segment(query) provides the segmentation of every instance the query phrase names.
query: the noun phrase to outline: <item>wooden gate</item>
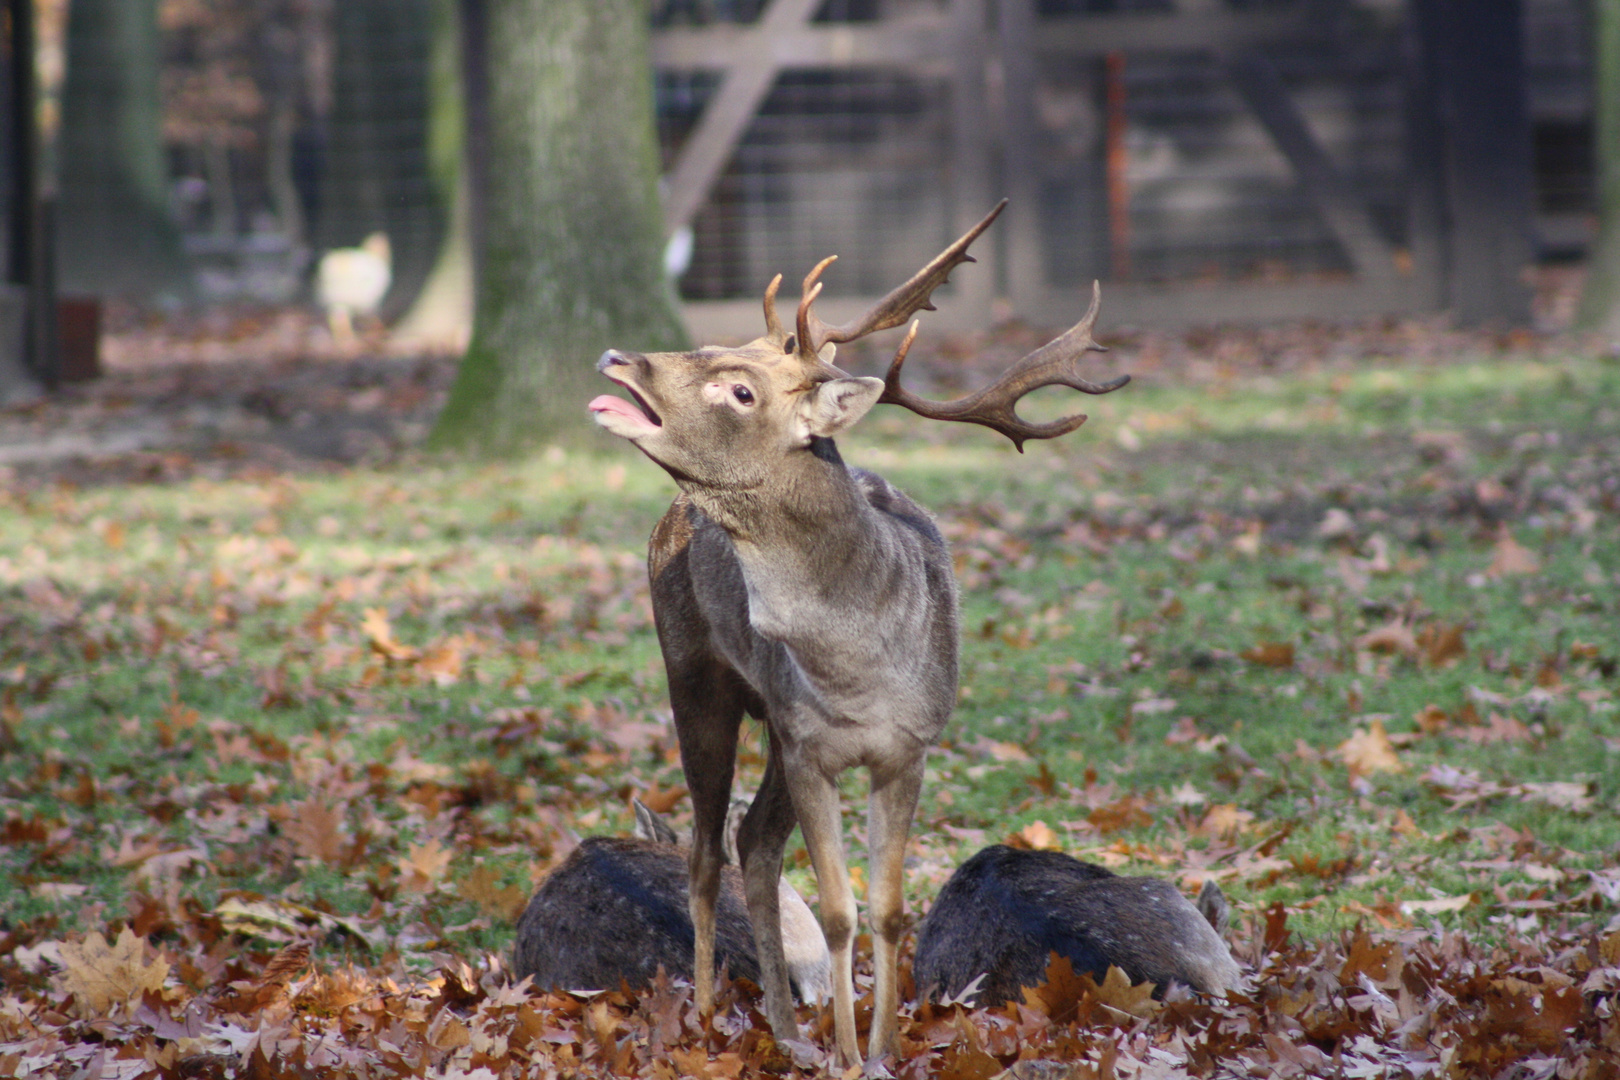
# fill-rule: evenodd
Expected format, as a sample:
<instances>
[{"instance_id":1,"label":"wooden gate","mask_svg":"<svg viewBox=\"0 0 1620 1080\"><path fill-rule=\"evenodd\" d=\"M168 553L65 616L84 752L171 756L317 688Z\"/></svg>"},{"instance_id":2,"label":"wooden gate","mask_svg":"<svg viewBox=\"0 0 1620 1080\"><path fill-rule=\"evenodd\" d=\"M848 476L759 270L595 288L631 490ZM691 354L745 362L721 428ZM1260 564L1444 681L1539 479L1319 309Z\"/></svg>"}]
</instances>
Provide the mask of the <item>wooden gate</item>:
<instances>
[{"instance_id":1,"label":"wooden gate","mask_svg":"<svg viewBox=\"0 0 1620 1080\"><path fill-rule=\"evenodd\" d=\"M1098 5L1053 0L891 0L871 22L815 22L822 0L768 0L754 22L660 29L654 34L654 65L662 72L707 72L719 78L695 124L676 149L666 179L666 225L672 233L697 219L780 76L789 72L904 71L948 87L947 214L951 233L965 229L1004 193L1013 199L995 242L976 247L980 265L957 275L954 294L932 321L942 327L980 327L1011 314L1039 324L1063 324L1077 316L1091 275L1102 277L1109 323L1158 326L1298 317L1338 318L1453 308L1464 320L1523 321L1529 310L1521 272L1530 259L1531 169L1518 0L1414 0L1381 22L1348 0L1229 4L1216 0L1178 0L1173 10L1063 13ZM1282 186L1313 222L1325 254L1306 273L1269 263L1261 271L1192 275L1133 273L1130 155L1143 156L1121 100L1122 75L1139 63L1203 73L1213 94L1233 95L1269 145L1255 149L1287 163ZM1369 186L1368 170L1328 144L1294 90L1316 57L1340 57L1355 49L1377 53L1398 120L1388 178ZM1085 194L1080 212L1053 212L1049 113L1091 109L1100 129L1094 144L1064 182ZM758 330L757 298L688 303L688 321L702 338L750 336ZM868 296L825 300L831 318L870 301Z\"/></svg>"}]
</instances>

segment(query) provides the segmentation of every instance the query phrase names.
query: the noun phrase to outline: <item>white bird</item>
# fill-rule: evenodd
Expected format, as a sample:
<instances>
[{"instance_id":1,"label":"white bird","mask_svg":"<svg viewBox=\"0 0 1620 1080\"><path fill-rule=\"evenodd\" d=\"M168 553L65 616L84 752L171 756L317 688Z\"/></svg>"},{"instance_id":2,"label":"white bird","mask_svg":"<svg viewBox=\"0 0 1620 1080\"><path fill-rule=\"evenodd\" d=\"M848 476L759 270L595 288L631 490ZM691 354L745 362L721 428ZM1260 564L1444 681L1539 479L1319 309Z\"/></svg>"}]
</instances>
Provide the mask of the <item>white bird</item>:
<instances>
[{"instance_id":1,"label":"white bird","mask_svg":"<svg viewBox=\"0 0 1620 1080\"><path fill-rule=\"evenodd\" d=\"M353 323L356 316L373 316L391 284L391 245L385 232L375 232L365 238L359 247L330 250L323 255L318 265L316 281L317 298L326 311L333 338L344 347L352 345L355 339Z\"/></svg>"}]
</instances>

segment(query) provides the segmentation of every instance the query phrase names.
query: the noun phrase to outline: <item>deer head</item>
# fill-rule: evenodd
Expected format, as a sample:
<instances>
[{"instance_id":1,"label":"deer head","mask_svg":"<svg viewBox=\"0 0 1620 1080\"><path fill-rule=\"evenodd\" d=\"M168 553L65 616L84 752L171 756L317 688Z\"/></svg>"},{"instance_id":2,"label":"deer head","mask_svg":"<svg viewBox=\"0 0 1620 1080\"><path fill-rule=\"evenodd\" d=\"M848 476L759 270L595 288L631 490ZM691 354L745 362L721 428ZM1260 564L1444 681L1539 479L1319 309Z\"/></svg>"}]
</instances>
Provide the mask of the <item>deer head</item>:
<instances>
[{"instance_id":1,"label":"deer head","mask_svg":"<svg viewBox=\"0 0 1620 1080\"><path fill-rule=\"evenodd\" d=\"M904 323L920 310L935 310L930 297L958 264L974 261L966 250L1007 205L1004 199L981 221L863 315L846 324L829 326L815 314L814 303L823 288L819 278L836 257L825 258L806 276L792 333L781 325L775 302L782 276L774 278L764 293L765 335L739 348L704 347L691 352L642 354L607 350L597 369L629 392L635 403L609 395L597 396L588 405L601 427L630 441L685 485L741 491L761 485L775 473L783 457L850 428L876 403L895 403L928 418L977 423L1004 433L1021 451L1024 440L1052 438L1074 430L1087 419L1079 414L1046 423L1027 422L1016 414L1016 402L1037 387L1062 384L1089 394L1107 393L1128 383L1129 375L1099 384L1080 378L1077 361L1086 351L1103 351L1091 337L1101 298L1095 284L1090 308L1077 326L1019 361L991 385L956 401L944 403L922 399L900 385L901 368L919 327L913 321L884 379L852 377L833 364L837 346Z\"/></svg>"}]
</instances>

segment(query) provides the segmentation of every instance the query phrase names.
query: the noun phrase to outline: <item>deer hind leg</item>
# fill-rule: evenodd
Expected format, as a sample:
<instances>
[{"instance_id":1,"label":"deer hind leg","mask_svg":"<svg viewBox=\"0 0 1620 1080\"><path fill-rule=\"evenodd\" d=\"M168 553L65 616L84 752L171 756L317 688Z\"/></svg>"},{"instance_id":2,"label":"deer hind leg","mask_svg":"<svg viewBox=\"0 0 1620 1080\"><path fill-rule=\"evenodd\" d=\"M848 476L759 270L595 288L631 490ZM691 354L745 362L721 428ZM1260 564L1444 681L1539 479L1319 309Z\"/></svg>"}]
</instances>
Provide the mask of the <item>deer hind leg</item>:
<instances>
[{"instance_id":1,"label":"deer hind leg","mask_svg":"<svg viewBox=\"0 0 1620 1080\"><path fill-rule=\"evenodd\" d=\"M843 852L839 794L834 782L815 769L786 762L784 773L817 880L823 928L831 960L835 1034L840 1065L844 1068L860 1064L855 1025L852 973L852 949L857 917L855 901Z\"/></svg>"},{"instance_id":2,"label":"deer hind leg","mask_svg":"<svg viewBox=\"0 0 1620 1080\"><path fill-rule=\"evenodd\" d=\"M734 770L738 732L744 708L745 692L739 678L729 670L715 664L680 672L669 670L670 695L686 784L690 791L694 815L690 860L689 908L694 932L693 980L696 1004L701 1012L713 1011L715 916L724 861L724 830Z\"/></svg>"},{"instance_id":3,"label":"deer hind leg","mask_svg":"<svg viewBox=\"0 0 1620 1080\"><path fill-rule=\"evenodd\" d=\"M870 1059L898 1053L898 946L905 927L903 900L903 866L908 838L923 779L923 758L888 776L873 775L869 806L869 918L873 932L874 954L874 1008L869 1047Z\"/></svg>"},{"instance_id":4,"label":"deer hind leg","mask_svg":"<svg viewBox=\"0 0 1620 1080\"><path fill-rule=\"evenodd\" d=\"M782 937L779 884L784 846L797 820L784 779L779 748L772 737L765 775L739 831L738 852L746 889L748 909L758 955L767 1016L777 1039L798 1038L797 1020L792 1004L789 974Z\"/></svg>"}]
</instances>

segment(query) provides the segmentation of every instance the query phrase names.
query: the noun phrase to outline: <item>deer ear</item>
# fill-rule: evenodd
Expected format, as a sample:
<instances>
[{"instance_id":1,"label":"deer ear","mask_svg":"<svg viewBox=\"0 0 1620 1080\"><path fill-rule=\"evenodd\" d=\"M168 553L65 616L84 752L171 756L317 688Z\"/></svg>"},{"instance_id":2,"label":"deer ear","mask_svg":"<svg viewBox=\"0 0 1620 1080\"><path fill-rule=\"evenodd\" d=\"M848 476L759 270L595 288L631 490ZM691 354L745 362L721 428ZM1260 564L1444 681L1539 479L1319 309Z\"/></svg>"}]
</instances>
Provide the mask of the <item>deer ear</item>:
<instances>
[{"instance_id":1,"label":"deer ear","mask_svg":"<svg viewBox=\"0 0 1620 1080\"><path fill-rule=\"evenodd\" d=\"M885 388L884 382L878 378L863 377L830 380L819 384L803 399L800 416L800 429L805 442L812 436L831 437L849 428L862 418L878 400Z\"/></svg>"}]
</instances>

